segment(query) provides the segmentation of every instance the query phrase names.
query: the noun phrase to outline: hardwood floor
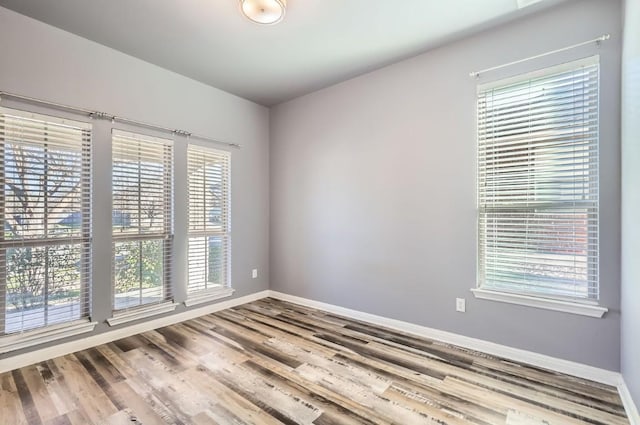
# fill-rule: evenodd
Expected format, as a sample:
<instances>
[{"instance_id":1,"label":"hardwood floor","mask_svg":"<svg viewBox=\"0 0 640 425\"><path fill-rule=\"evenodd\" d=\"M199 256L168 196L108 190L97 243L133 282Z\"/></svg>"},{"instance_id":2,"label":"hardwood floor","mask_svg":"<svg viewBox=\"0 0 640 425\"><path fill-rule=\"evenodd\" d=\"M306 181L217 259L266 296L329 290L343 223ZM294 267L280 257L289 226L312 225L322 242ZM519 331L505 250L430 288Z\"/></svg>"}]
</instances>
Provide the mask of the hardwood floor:
<instances>
[{"instance_id":1,"label":"hardwood floor","mask_svg":"<svg viewBox=\"0 0 640 425\"><path fill-rule=\"evenodd\" d=\"M417 337L273 299L264 299L255 302L62 357L0 375L0 424L84 425L89 424L135 425L170 424L401 424L506 424L513 425L568 424L629 424L615 388L509 361L442 343Z\"/></svg>"}]
</instances>

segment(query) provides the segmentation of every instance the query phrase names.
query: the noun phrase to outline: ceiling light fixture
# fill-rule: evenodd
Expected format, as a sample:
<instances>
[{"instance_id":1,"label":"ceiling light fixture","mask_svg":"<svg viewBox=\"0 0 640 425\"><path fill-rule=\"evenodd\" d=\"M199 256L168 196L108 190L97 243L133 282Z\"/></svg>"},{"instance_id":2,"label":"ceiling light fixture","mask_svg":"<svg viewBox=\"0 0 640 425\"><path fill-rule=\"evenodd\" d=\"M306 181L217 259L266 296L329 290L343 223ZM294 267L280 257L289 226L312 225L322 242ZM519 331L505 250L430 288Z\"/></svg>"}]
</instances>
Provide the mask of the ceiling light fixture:
<instances>
[{"instance_id":1,"label":"ceiling light fixture","mask_svg":"<svg viewBox=\"0 0 640 425\"><path fill-rule=\"evenodd\" d=\"M240 0L241 10L244 15L250 20L259 24L275 24L281 21L285 17L286 4L286 0Z\"/></svg>"}]
</instances>

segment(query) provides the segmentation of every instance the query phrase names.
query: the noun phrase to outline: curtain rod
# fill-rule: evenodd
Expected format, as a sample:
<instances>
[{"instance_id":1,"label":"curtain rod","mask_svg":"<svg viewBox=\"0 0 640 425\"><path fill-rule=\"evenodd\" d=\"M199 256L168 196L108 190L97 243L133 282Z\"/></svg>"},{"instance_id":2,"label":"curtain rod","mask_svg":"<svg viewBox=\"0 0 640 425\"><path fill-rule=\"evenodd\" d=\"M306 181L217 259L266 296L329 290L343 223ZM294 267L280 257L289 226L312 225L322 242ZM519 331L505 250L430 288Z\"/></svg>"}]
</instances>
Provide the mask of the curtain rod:
<instances>
[{"instance_id":1,"label":"curtain rod","mask_svg":"<svg viewBox=\"0 0 640 425\"><path fill-rule=\"evenodd\" d=\"M68 111L76 113L84 114L93 119L103 119L121 123L134 125L160 131L182 136L225 145L234 148L241 148L241 144L225 142L189 132L184 130L174 129L125 118L102 112L86 109L71 106L31 97L3 91L0 91L0 102L3 97L16 99L31 103L44 105L59 110Z\"/></svg>"},{"instance_id":2,"label":"curtain rod","mask_svg":"<svg viewBox=\"0 0 640 425\"><path fill-rule=\"evenodd\" d=\"M599 46L602 42L607 40L610 38L610 34L604 34L599 37L586 41L565 47L522 59L504 64L488 68L478 71L474 71L469 74L472 77L479 78L480 75L487 72L499 69L531 60L557 53L572 49L593 43L595 43Z\"/></svg>"}]
</instances>

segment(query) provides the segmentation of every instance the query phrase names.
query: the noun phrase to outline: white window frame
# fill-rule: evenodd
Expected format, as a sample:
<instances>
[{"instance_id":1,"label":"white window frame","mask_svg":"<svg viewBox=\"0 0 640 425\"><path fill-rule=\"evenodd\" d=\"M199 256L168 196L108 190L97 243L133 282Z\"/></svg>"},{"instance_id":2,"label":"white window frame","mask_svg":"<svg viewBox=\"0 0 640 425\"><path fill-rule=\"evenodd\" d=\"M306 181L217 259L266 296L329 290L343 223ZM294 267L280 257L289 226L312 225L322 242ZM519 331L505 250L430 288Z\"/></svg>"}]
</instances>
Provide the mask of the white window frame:
<instances>
[{"instance_id":1,"label":"white window frame","mask_svg":"<svg viewBox=\"0 0 640 425\"><path fill-rule=\"evenodd\" d=\"M80 206L81 210L81 237L73 236L66 238L57 237L51 238L47 236L43 238L25 240L30 246L39 247L46 247L66 243L81 244L81 257L80 310L80 318L48 325L46 317L44 325L6 334L0 334L0 354L33 346L55 340L92 331L98 323L91 321L92 252L91 222L92 210L92 125L87 122L63 117L47 113L36 113L13 108L0 107L0 112L27 120L31 119L60 126L70 126L82 130L86 133L81 146L82 155L80 164L81 184ZM2 261L0 273L0 277L4 283L0 284L0 326L4 333L6 309L6 262ZM24 246L24 241L18 240L14 243L4 242L4 229L0 237L3 243L0 250L4 252L14 246ZM0 193L0 216L4 216L4 196ZM0 179L4 181L3 174ZM5 258L4 254L0 257Z\"/></svg>"},{"instance_id":2,"label":"white window frame","mask_svg":"<svg viewBox=\"0 0 640 425\"><path fill-rule=\"evenodd\" d=\"M478 174L478 222L478 264L476 288L471 289L475 297L481 299L503 302L588 316L595 317L602 317L608 310L598 304L598 298L566 298L525 291L521 292L502 291L483 286L481 246L481 226L480 179ZM540 77L548 76L578 68L584 66L599 65L599 56L593 57L571 62L500 80L478 86L478 95L494 88L507 87L511 85ZM480 157L478 153L478 173L480 172ZM480 118L477 114L479 129L480 123ZM596 254L596 263L598 260L599 254ZM480 143L478 138L478 150L480 147Z\"/></svg>"},{"instance_id":3,"label":"white window frame","mask_svg":"<svg viewBox=\"0 0 640 425\"><path fill-rule=\"evenodd\" d=\"M152 233L118 234L112 230L112 277L111 281L112 289L112 301L113 317L107 319L108 325L113 326L176 310L178 304L173 301L174 295L172 286L173 282L171 270L174 236L174 192L175 188L174 177L175 155L175 142L170 139L155 137L138 131L134 132L114 129L112 131L112 147L114 138L121 137L139 140L143 142L156 143L169 148L169 166L164 171L164 179L168 184L168 188L164 193L165 198L163 224L164 230L160 233L156 232ZM163 249L163 270L162 274L164 299L158 302L145 303L135 306L116 309L115 304L116 291L115 286L115 247L117 243L128 242L142 242L151 240L162 241ZM112 204L112 219L117 206ZM114 163L112 158L112 172ZM112 198L114 192L112 188Z\"/></svg>"},{"instance_id":4,"label":"white window frame","mask_svg":"<svg viewBox=\"0 0 640 425\"><path fill-rule=\"evenodd\" d=\"M221 237L223 249L224 281L222 287L218 287L194 290L190 290L190 281L192 275L188 274L186 286L187 293L186 306L191 306L231 296L235 290L231 287L231 185L231 152L196 143L187 143L187 164L188 212L188 223L187 242L189 247L187 251L187 268L191 262L190 253L191 238L204 237ZM191 161L196 157L206 164L207 158L211 159L216 157L226 159L226 175L222 177L222 192L224 197L221 213L223 221L221 230L210 230L205 227L197 229L191 218L192 201L190 196L192 176L189 172L192 166ZM203 181L206 181L206 177L202 175ZM204 217L207 214L205 210Z\"/></svg>"}]
</instances>

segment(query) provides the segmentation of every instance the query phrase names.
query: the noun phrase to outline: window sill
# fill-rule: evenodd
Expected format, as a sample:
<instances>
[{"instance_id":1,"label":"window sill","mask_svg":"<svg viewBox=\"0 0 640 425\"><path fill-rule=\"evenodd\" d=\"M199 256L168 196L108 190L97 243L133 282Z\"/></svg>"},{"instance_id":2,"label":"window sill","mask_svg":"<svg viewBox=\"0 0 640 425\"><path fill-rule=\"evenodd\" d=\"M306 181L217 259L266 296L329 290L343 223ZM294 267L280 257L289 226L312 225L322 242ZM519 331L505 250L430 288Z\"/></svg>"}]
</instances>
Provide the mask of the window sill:
<instances>
[{"instance_id":1,"label":"window sill","mask_svg":"<svg viewBox=\"0 0 640 425\"><path fill-rule=\"evenodd\" d=\"M598 318L602 318L605 313L608 312L608 308L593 304L584 304L567 301L541 298L531 296L514 294L483 289L475 288L471 290L476 298L521 305L538 308Z\"/></svg>"},{"instance_id":2,"label":"window sill","mask_svg":"<svg viewBox=\"0 0 640 425\"><path fill-rule=\"evenodd\" d=\"M72 322L59 324L23 332L23 333L12 334L0 337L0 354L1 354L45 343L62 339L67 337L89 332L93 331L97 323L86 320L79 320Z\"/></svg>"},{"instance_id":3,"label":"window sill","mask_svg":"<svg viewBox=\"0 0 640 425\"><path fill-rule=\"evenodd\" d=\"M187 307L212 301L230 296L234 293L234 289L228 287L223 288L217 288L210 290L206 290L200 291L190 295L188 299L184 303Z\"/></svg>"},{"instance_id":4,"label":"window sill","mask_svg":"<svg viewBox=\"0 0 640 425\"><path fill-rule=\"evenodd\" d=\"M150 317L160 314L173 311L177 308L178 304L171 302L167 302L165 303L140 307L128 311L116 312L112 318L107 319L108 326L114 326Z\"/></svg>"}]
</instances>

